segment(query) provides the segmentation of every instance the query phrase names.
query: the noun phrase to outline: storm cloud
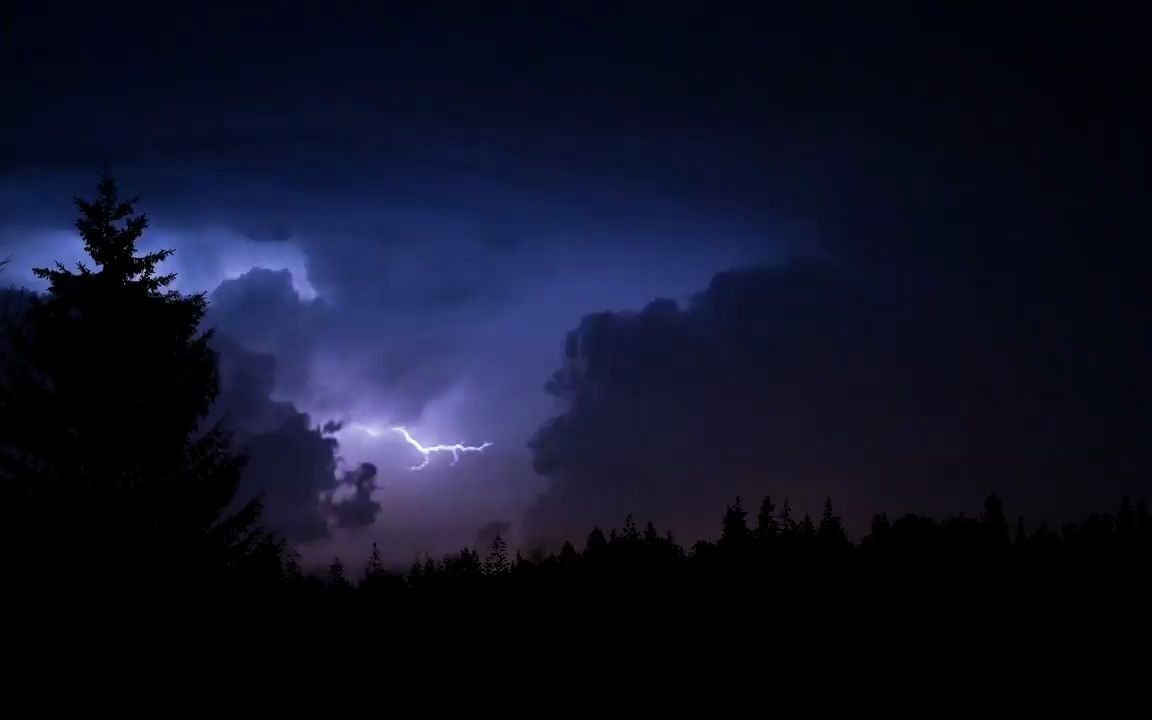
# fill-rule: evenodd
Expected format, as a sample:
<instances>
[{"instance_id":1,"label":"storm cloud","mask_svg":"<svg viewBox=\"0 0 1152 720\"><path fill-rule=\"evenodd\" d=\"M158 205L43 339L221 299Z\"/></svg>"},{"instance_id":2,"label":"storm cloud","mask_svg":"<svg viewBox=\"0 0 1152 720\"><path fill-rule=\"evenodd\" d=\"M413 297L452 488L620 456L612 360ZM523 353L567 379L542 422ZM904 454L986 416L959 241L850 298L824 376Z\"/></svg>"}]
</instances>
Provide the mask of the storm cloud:
<instances>
[{"instance_id":1,"label":"storm cloud","mask_svg":"<svg viewBox=\"0 0 1152 720\"><path fill-rule=\"evenodd\" d=\"M250 350L219 334L213 340L220 369L220 395L208 419L209 423L220 423L233 434L235 446L244 451L248 458L239 492L239 501L259 498L264 507L264 521L268 528L293 543L315 541L329 536L328 519L324 499L337 489L338 441L313 424L312 418L290 402L273 398L276 382L277 363L275 356Z\"/></svg>"},{"instance_id":2,"label":"storm cloud","mask_svg":"<svg viewBox=\"0 0 1152 720\"><path fill-rule=\"evenodd\" d=\"M1140 281L1135 273L1113 274L1106 283L1083 269L1068 282L1082 294L1017 273L943 274L883 265L811 261L778 268L724 272L687 304L656 300L640 311L590 314L567 336L563 365L546 387L564 408L532 439L535 467L553 481L529 515L535 534L567 536L594 523L618 525L623 512L635 512L692 537L713 535L724 503L741 494L747 502L766 494L792 497L793 507L816 512L823 497L831 494L859 532L872 512L943 512L971 506L992 489L1046 521L1083 513L1085 507L1106 507L1124 491L1137 495L1149 488L1149 363L1152 359L1146 326L1147 301L1133 306Z\"/></svg>"},{"instance_id":3,"label":"storm cloud","mask_svg":"<svg viewBox=\"0 0 1152 720\"><path fill-rule=\"evenodd\" d=\"M239 502L259 498L264 508L263 523L290 543L312 543L330 538L334 529L356 529L371 526L382 508L376 497L378 469L367 461L346 469L336 434L343 430L341 422L330 420L320 423L288 401L274 399L278 359L273 355L255 352L220 335L214 339L221 375L221 392L208 422L219 422L232 433L237 447L245 453L247 461L239 493Z\"/></svg>"},{"instance_id":4,"label":"storm cloud","mask_svg":"<svg viewBox=\"0 0 1152 720\"><path fill-rule=\"evenodd\" d=\"M372 497L376 487L377 468L370 463L361 463L357 468L345 472L341 483L349 490L344 497L333 497L330 501L330 506L336 525L345 528L355 528L371 526L375 521L381 509L381 504Z\"/></svg>"}]
</instances>

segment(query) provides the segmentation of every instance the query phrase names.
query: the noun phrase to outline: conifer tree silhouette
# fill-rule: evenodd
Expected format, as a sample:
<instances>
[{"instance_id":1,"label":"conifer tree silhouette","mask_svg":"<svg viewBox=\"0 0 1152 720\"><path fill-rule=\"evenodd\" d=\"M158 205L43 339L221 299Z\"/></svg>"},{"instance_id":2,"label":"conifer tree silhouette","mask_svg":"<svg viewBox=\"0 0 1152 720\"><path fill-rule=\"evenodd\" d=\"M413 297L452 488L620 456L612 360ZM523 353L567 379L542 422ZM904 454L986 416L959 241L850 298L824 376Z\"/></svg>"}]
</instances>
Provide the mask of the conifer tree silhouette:
<instances>
[{"instance_id":1,"label":"conifer tree silhouette","mask_svg":"<svg viewBox=\"0 0 1152 720\"><path fill-rule=\"evenodd\" d=\"M728 506L722 523L722 533L718 543L722 546L739 546L744 544L752 537L746 522L747 511L743 509L740 497L737 497L734 505Z\"/></svg>"},{"instance_id":2,"label":"conifer tree silhouette","mask_svg":"<svg viewBox=\"0 0 1152 720\"><path fill-rule=\"evenodd\" d=\"M350 591L353 589L351 584L346 577L344 566L339 557L335 557L328 568L328 572L325 583L326 587L329 591L338 593Z\"/></svg>"},{"instance_id":3,"label":"conifer tree silhouette","mask_svg":"<svg viewBox=\"0 0 1152 720\"><path fill-rule=\"evenodd\" d=\"M757 538L763 541L774 538L778 535L780 527L775 514L775 506L771 499L770 495L765 495L763 499L758 513L756 533Z\"/></svg>"},{"instance_id":4,"label":"conifer tree silhouette","mask_svg":"<svg viewBox=\"0 0 1152 720\"><path fill-rule=\"evenodd\" d=\"M483 565L484 573L488 575L504 575L510 570L507 554L507 543L503 539L498 532L490 545Z\"/></svg>"},{"instance_id":5,"label":"conifer tree silhouette","mask_svg":"<svg viewBox=\"0 0 1152 720\"><path fill-rule=\"evenodd\" d=\"M594 527L587 537L584 552L586 556L594 555L603 551L607 547L608 542L602 530L598 527Z\"/></svg>"},{"instance_id":6,"label":"conifer tree silhouette","mask_svg":"<svg viewBox=\"0 0 1152 720\"><path fill-rule=\"evenodd\" d=\"M363 575L359 584L359 589L371 592L381 592L394 582L394 578L390 577L376 543L373 541L371 554L364 568Z\"/></svg>"},{"instance_id":7,"label":"conifer tree silhouette","mask_svg":"<svg viewBox=\"0 0 1152 720\"><path fill-rule=\"evenodd\" d=\"M652 521L648 521L643 534L643 542L649 545L658 544L662 539Z\"/></svg>"},{"instance_id":8,"label":"conifer tree silhouette","mask_svg":"<svg viewBox=\"0 0 1152 720\"><path fill-rule=\"evenodd\" d=\"M848 545L848 539L840 517L834 514L830 497L825 502L822 515L817 532L822 541L829 547L842 547Z\"/></svg>"},{"instance_id":9,"label":"conifer tree silhouette","mask_svg":"<svg viewBox=\"0 0 1152 720\"><path fill-rule=\"evenodd\" d=\"M256 526L260 507L254 502L229 515L244 459L231 450L229 436L218 427L200 426L218 393L216 358L209 346L211 334L199 328L207 305L203 295L183 295L170 288L175 275L159 273L159 265L173 254L170 249L139 254L137 245L149 223L146 216L135 211L135 200L121 200L112 177L102 175L95 200L74 199L80 216L75 223L92 263L33 270L50 285L45 295L31 298L23 322L9 333L13 353L0 384L0 481L8 514L5 541L27 544L29 551L17 555L35 567L40 557L77 544L86 548L85 556L115 577L118 567L127 577L184 576L190 581L241 563L258 548L270 548Z\"/></svg>"}]
</instances>

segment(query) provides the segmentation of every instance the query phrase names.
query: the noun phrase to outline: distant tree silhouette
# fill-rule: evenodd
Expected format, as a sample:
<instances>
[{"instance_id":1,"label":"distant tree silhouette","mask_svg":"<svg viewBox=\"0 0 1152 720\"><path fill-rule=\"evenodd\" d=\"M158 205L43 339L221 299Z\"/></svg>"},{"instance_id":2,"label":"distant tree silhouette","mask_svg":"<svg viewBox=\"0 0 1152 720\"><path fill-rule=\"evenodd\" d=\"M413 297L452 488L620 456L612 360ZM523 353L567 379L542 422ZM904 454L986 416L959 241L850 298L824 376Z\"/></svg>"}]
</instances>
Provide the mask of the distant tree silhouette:
<instances>
[{"instance_id":1,"label":"distant tree silhouette","mask_svg":"<svg viewBox=\"0 0 1152 720\"><path fill-rule=\"evenodd\" d=\"M621 536L621 540L630 543L635 543L641 541L641 534L632 514L628 514L625 519L624 526Z\"/></svg>"},{"instance_id":2,"label":"distant tree silhouette","mask_svg":"<svg viewBox=\"0 0 1152 720\"><path fill-rule=\"evenodd\" d=\"M208 344L211 334L199 328L207 305L203 295L182 295L169 289L175 276L158 272L158 266L173 253L169 250L138 254L137 245L149 223L145 215L135 212L133 200L122 200L111 177L104 175L94 201L74 200L80 216L75 223L93 265L34 269L50 285L44 297L31 297L23 322L10 329L11 356L0 384L0 489L5 515L2 530L7 547L24 546L24 551L7 555L34 569L71 546L85 546L102 583L165 576L194 584L245 564L257 547L270 548L256 526L260 508L254 503L230 512L244 460L230 449L229 436L219 428L201 425L218 392L216 359Z\"/></svg>"},{"instance_id":3,"label":"distant tree silhouette","mask_svg":"<svg viewBox=\"0 0 1152 720\"><path fill-rule=\"evenodd\" d=\"M794 532L796 528L792 515L790 503L789 499L785 497L781 510L779 518L779 532L782 534L790 534Z\"/></svg>"},{"instance_id":4,"label":"distant tree silhouette","mask_svg":"<svg viewBox=\"0 0 1152 720\"><path fill-rule=\"evenodd\" d=\"M484 573L493 576L497 576L507 574L510 568L507 555L507 543L498 532L489 547L487 555L484 562Z\"/></svg>"},{"instance_id":5,"label":"distant tree silhouette","mask_svg":"<svg viewBox=\"0 0 1152 720\"><path fill-rule=\"evenodd\" d=\"M604 550L607 546L608 542L602 530L598 527L594 527L587 537L584 551L585 555L594 555Z\"/></svg>"},{"instance_id":6,"label":"distant tree silhouette","mask_svg":"<svg viewBox=\"0 0 1152 720\"><path fill-rule=\"evenodd\" d=\"M351 591L353 588L346 576L344 565L337 556L329 566L326 581L326 586L329 591L334 592L344 592Z\"/></svg>"},{"instance_id":7,"label":"distant tree silhouette","mask_svg":"<svg viewBox=\"0 0 1152 720\"><path fill-rule=\"evenodd\" d=\"M838 516L834 515L830 497L826 499L820 523L817 532L818 537L827 545L833 547L843 547L848 545L848 539L841 520Z\"/></svg>"},{"instance_id":8,"label":"distant tree silhouette","mask_svg":"<svg viewBox=\"0 0 1152 720\"><path fill-rule=\"evenodd\" d=\"M486 573L485 563L481 561L479 553L472 549L466 547L454 555L447 555L440 562L438 568L439 572L444 578L455 582L465 579L474 579ZM507 569L506 544L501 538L499 542L505 546L505 566ZM496 544L495 537L492 544Z\"/></svg>"},{"instance_id":9,"label":"distant tree silhouette","mask_svg":"<svg viewBox=\"0 0 1152 720\"><path fill-rule=\"evenodd\" d=\"M560 550L558 556L558 560L565 565L572 565L579 559L579 555L570 541L565 541Z\"/></svg>"},{"instance_id":10,"label":"distant tree silhouette","mask_svg":"<svg viewBox=\"0 0 1152 720\"><path fill-rule=\"evenodd\" d=\"M780 525L776 517L776 508L772 500L770 495L765 495L760 506L757 518L757 522L756 537L762 541L770 540L776 538L779 533Z\"/></svg>"},{"instance_id":11,"label":"distant tree silhouette","mask_svg":"<svg viewBox=\"0 0 1152 720\"><path fill-rule=\"evenodd\" d=\"M747 512L742 508L741 499L737 497L734 505L728 506L722 524L722 532L718 544L723 547L743 546L752 538L746 520Z\"/></svg>"},{"instance_id":12,"label":"distant tree silhouette","mask_svg":"<svg viewBox=\"0 0 1152 720\"><path fill-rule=\"evenodd\" d=\"M799 537L805 539L810 539L816 537L816 528L810 515L806 513L799 524L798 524L796 532Z\"/></svg>"},{"instance_id":13,"label":"distant tree silhouette","mask_svg":"<svg viewBox=\"0 0 1152 720\"><path fill-rule=\"evenodd\" d=\"M983 513L980 519L980 523L987 541L997 546L1002 546L1009 542L1008 522L1003 509L1003 502L996 493L991 493L986 499Z\"/></svg>"},{"instance_id":14,"label":"distant tree silhouette","mask_svg":"<svg viewBox=\"0 0 1152 720\"><path fill-rule=\"evenodd\" d=\"M368 577L379 575L385 572L381 556L377 544L373 542L370 556L365 568L365 576Z\"/></svg>"},{"instance_id":15,"label":"distant tree silhouette","mask_svg":"<svg viewBox=\"0 0 1152 720\"><path fill-rule=\"evenodd\" d=\"M377 544L373 541L371 554L364 568L363 575L359 584L359 589L374 593L382 593L395 587L401 580L389 573L385 567L380 553Z\"/></svg>"},{"instance_id":16,"label":"distant tree silhouette","mask_svg":"<svg viewBox=\"0 0 1152 720\"><path fill-rule=\"evenodd\" d=\"M648 521L643 534L643 542L649 545L656 544L662 541L661 537L652 521Z\"/></svg>"},{"instance_id":17,"label":"distant tree silhouette","mask_svg":"<svg viewBox=\"0 0 1152 720\"><path fill-rule=\"evenodd\" d=\"M595 527L583 555L566 542L555 556L533 550L529 560L516 551L513 563L507 560L508 548L502 537L493 541L483 561L474 549L466 548L435 563L430 557L413 565L406 582L383 571L375 545L358 588L361 596L401 598L410 591L427 600L437 597L480 599L484 593L503 602L508 592L553 593L553 600L587 596L586 591L610 598L613 587L663 598L715 595L779 605L805 611L852 588L862 602L884 601L902 604L907 596L920 598L925 587L944 589L962 602L974 592L998 592L1024 589L1028 582L1048 583L1053 592L1065 593L1067 569L1087 568L1106 583L1092 586L1095 593L1106 586L1131 590L1149 587L1148 559L1152 557L1152 534L1146 503L1122 502L1116 516L1097 514L1067 526L1061 536L1041 525L1028 536L1022 520L1017 525L1015 543L990 541L989 528L999 527L1004 508L993 499L979 519L958 515L938 520L910 513L891 522L885 512L874 515L870 532L860 542L856 553L828 499L818 524L808 513L776 544L751 543L740 502L726 507L728 541L697 540L689 554L649 521L637 539L633 518L626 518L624 529L607 537ZM348 591L338 561L321 577L305 582L308 587L338 595ZM1119 542L1120 515L1131 512L1132 542ZM375 585L368 579L382 574L388 581Z\"/></svg>"},{"instance_id":18,"label":"distant tree silhouette","mask_svg":"<svg viewBox=\"0 0 1152 720\"><path fill-rule=\"evenodd\" d=\"M875 547L887 541L891 530L891 524L886 513L882 512L874 515L871 522L869 534L862 541L863 545Z\"/></svg>"}]
</instances>

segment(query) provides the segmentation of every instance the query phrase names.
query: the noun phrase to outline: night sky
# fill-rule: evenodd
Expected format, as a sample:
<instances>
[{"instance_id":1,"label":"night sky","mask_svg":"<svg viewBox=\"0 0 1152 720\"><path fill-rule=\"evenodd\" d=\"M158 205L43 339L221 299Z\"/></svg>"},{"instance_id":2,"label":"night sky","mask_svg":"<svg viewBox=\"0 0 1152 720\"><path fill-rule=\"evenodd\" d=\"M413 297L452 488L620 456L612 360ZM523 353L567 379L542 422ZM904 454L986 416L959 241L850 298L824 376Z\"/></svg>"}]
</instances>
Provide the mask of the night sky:
<instances>
[{"instance_id":1,"label":"night sky","mask_svg":"<svg viewBox=\"0 0 1152 720\"><path fill-rule=\"evenodd\" d=\"M522 546L584 536L594 523L618 526L628 512L688 539L716 535L724 505L739 494L752 506L768 491L813 514L828 494L856 536L874 511L978 512L984 495L998 490L1011 513L1058 522L1152 489L1149 288L1149 92L1140 72L1148 51L1131 17L1012 11L1000 3L928 8L922 2L762 11L591 3L403 3L206 7L106 6L81 13L16 2L0 10L0 64L6 100L0 115L0 257L11 256L4 281L37 289L31 267L81 259L70 197L89 194L105 167L152 218L149 247L171 247L180 290L208 292L225 390L217 408L251 452L245 493L265 493L268 523L315 558L364 555L374 539L396 563L457 548L500 527ZM404 425L423 443L494 443L482 453L434 457L427 468L391 426Z\"/></svg>"}]
</instances>

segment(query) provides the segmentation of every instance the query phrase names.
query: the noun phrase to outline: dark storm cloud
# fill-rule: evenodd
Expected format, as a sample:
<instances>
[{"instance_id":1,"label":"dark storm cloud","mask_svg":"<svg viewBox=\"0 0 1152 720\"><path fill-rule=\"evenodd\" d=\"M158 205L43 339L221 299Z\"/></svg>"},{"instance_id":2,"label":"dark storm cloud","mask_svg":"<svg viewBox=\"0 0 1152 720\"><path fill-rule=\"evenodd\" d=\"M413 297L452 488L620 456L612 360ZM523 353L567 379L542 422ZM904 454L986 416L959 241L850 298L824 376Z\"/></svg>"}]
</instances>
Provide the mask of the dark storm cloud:
<instances>
[{"instance_id":1,"label":"dark storm cloud","mask_svg":"<svg viewBox=\"0 0 1152 720\"><path fill-rule=\"evenodd\" d=\"M305 300L296 292L290 272L254 269L237 278L225 281L213 292L207 322L231 338L240 339L246 347L275 356L277 365L276 391L282 395L309 400L312 407L347 413L354 405L375 405L376 413L391 422L407 422L419 417L426 404L441 393L460 373L460 360L453 355L459 344L435 320L443 320L448 328L455 326L422 303L397 308L390 297L361 297L357 300ZM361 271L364 277L383 286L384 278L372 278L373 271ZM412 317L430 318L430 330ZM356 275L351 268L344 271L349 279Z\"/></svg>"},{"instance_id":2,"label":"dark storm cloud","mask_svg":"<svg viewBox=\"0 0 1152 720\"><path fill-rule=\"evenodd\" d=\"M339 444L333 434L342 430L342 423L330 420L316 425L308 414L298 410L291 402L273 400L277 368L275 356L253 352L221 335L214 339L220 365L221 393L209 421L221 420L234 434L236 443L249 456L239 493L242 500L259 496L264 506L263 523L292 543L312 542L330 537L332 528L354 529L372 525L382 507L372 496L376 489L377 467L367 462L340 473Z\"/></svg>"},{"instance_id":3,"label":"dark storm cloud","mask_svg":"<svg viewBox=\"0 0 1152 720\"><path fill-rule=\"evenodd\" d=\"M223 420L232 428L250 433L265 432L279 426L299 412L290 402L273 400L272 396L275 390L277 365L274 355L252 351L225 334L217 333L212 340L213 347L217 353L220 382L220 395L214 405L209 419L213 422Z\"/></svg>"},{"instance_id":4,"label":"dark storm cloud","mask_svg":"<svg viewBox=\"0 0 1152 720\"><path fill-rule=\"evenodd\" d=\"M342 482L351 492L349 496L342 498L333 498L330 502L330 510L337 526L347 529L353 529L372 525L380 512L381 504L373 499L372 495L376 488L377 467L370 463L362 463L356 469L345 471Z\"/></svg>"},{"instance_id":5,"label":"dark storm cloud","mask_svg":"<svg viewBox=\"0 0 1152 720\"><path fill-rule=\"evenodd\" d=\"M306 385L311 374L311 362L327 310L321 301L302 302L293 286L291 274L286 270L271 270L255 268L238 278L224 281L213 292L206 322L230 338L241 339L245 346L256 351L273 355L277 362L277 390L291 394L299 393Z\"/></svg>"},{"instance_id":6,"label":"dark storm cloud","mask_svg":"<svg viewBox=\"0 0 1152 720\"><path fill-rule=\"evenodd\" d=\"M312 424L311 418L289 402L273 400L272 396L276 382L276 359L270 355L253 352L222 335L213 340L219 357L221 393L209 420L222 422L234 435L236 445L244 450L248 457L239 492L241 501L259 496L264 506L263 521L268 528L294 543L320 540L329 535L327 506L324 499L337 489L337 441Z\"/></svg>"},{"instance_id":7,"label":"dark storm cloud","mask_svg":"<svg viewBox=\"0 0 1152 720\"><path fill-rule=\"evenodd\" d=\"M281 534L291 542L307 542L323 539L329 535L328 518L322 496L334 491L337 486L336 440L325 436L311 425L308 414L297 413L273 430L253 435L240 434L238 438L250 456L241 487L242 495L253 494L261 497L264 505L264 520L270 529Z\"/></svg>"},{"instance_id":8,"label":"dark storm cloud","mask_svg":"<svg viewBox=\"0 0 1152 720\"><path fill-rule=\"evenodd\" d=\"M1135 306L1140 281L1136 272L1115 273L1103 287L1092 271L1047 266L1045 276L1073 273L1054 286L1024 275L1037 266L1013 268L1018 274L949 275L830 263L802 263L791 267L724 273L683 309L670 302L654 302L639 313L603 313L586 317L565 343L565 362L547 388L567 409L544 426L532 441L537 469L554 482L529 515L536 534L618 522L625 511L647 514L688 534L712 534L725 502L736 496L791 495L794 506L815 512L822 497L831 493L859 529L873 510L947 512L973 506L993 488L1017 508L1051 518L1114 500L1122 492L1148 492L1152 465L1148 445L1152 348L1146 328L1147 297Z\"/></svg>"}]
</instances>

